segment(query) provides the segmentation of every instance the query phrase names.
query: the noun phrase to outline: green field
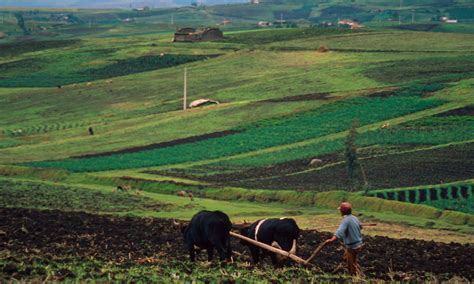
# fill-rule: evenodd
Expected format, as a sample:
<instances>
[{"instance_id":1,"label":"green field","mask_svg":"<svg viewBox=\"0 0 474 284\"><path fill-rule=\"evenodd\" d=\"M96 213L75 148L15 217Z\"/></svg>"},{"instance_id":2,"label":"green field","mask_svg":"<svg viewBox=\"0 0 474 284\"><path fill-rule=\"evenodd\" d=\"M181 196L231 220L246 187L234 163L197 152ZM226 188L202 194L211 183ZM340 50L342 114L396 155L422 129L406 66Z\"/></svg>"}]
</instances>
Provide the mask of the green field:
<instances>
[{"instance_id":1,"label":"green field","mask_svg":"<svg viewBox=\"0 0 474 284\"><path fill-rule=\"evenodd\" d=\"M402 238L401 230L410 238L433 240L438 234L442 242L472 243L474 228L473 194L472 190L474 145L474 30L473 5L468 1L404 1L403 7L388 1L292 1L269 1L260 5L241 4L155 9L148 11L65 9L30 9L0 8L0 189L0 209L57 210L52 212L88 213L101 215L188 219L201 209L223 210L236 222L267 217L291 216L307 229L325 228L338 222L336 207L341 200L351 200L363 222L379 221L382 227L367 234ZM191 272L174 279L181 264L161 263L165 268L140 278L145 272L135 262L129 279L125 273L126 266L104 264L103 260L89 259L65 278L80 280L189 281ZM199 280L248 278L257 281L285 280L288 274L304 281L332 281L340 276L322 274L315 279L311 270L260 270L254 273L237 266L215 273L212 267L196 266ZM177 27L221 27L225 36L223 40L189 43L172 43L173 34ZM63 263L37 261L18 279L35 280L59 280ZM345 153L347 137L352 125L356 125L355 147L358 160L353 175L349 174ZM186 67L188 77L187 102L203 98L218 100L219 104L183 110L183 75ZM327 24L346 18L360 20L365 27L359 29ZM16 260L0 260L0 280L14 280L1 273L11 265L27 261L19 254ZM194 192L195 201L175 196L181 190ZM441 16L459 19L459 24L440 23ZM270 28L257 28L257 21L276 22ZM88 274L91 270L108 265L109 271ZM130 192L118 192L116 186L131 186ZM277 23L281 16L287 21L282 27ZM18 20L20 16L26 21L25 30ZM225 19L233 23L216 26ZM156 278L157 273L167 274L166 278Z\"/></svg>"}]
</instances>

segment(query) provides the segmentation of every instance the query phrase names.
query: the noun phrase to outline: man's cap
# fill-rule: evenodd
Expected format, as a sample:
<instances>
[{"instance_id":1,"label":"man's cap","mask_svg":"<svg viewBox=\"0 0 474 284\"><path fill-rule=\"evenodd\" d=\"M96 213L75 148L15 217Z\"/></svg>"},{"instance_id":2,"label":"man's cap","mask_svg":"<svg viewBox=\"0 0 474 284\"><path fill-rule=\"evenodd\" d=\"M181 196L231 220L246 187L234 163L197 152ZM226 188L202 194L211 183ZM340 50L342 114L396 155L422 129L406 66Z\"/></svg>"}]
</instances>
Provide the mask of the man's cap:
<instances>
[{"instance_id":1,"label":"man's cap","mask_svg":"<svg viewBox=\"0 0 474 284\"><path fill-rule=\"evenodd\" d=\"M342 202L338 208L341 212L345 213L352 209L352 204L348 202Z\"/></svg>"}]
</instances>

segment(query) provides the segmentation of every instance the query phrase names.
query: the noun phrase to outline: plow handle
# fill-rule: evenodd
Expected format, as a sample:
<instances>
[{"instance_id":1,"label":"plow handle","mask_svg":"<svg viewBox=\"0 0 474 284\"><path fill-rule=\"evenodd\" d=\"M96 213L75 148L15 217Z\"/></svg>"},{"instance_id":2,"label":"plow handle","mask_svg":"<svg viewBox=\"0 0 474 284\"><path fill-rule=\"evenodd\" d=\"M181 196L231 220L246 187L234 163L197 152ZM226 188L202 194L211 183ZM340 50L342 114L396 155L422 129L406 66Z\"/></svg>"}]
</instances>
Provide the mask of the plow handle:
<instances>
[{"instance_id":1,"label":"plow handle","mask_svg":"<svg viewBox=\"0 0 474 284\"><path fill-rule=\"evenodd\" d=\"M325 246L327 244L325 241L321 243L313 252L309 258L305 261L307 265L308 264L316 257L316 256Z\"/></svg>"}]
</instances>

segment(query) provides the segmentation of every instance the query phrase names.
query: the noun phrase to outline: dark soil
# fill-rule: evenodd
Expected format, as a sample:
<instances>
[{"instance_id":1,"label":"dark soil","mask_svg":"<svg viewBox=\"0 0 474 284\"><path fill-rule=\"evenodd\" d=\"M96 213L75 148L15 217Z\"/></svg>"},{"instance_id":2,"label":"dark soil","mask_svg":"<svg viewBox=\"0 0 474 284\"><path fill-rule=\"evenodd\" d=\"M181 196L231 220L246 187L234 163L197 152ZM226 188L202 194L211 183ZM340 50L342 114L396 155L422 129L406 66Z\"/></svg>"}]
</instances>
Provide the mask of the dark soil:
<instances>
[{"instance_id":1,"label":"dark soil","mask_svg":"<svg viewBox=\"0 0 474 284\"><path fill-rule=\"evenodd\" d=\"M465 107L452 110L436 115L437 117L456 116L474 116L474 105L470 105Z\"/></svg>"},{"instance_id":2,"label":"dark soil","mask_svg":"<svg viewBox=\"0 0 474 284\"><path fill-rule=\"evenodd\" d=\"M5 43L0 46L0 56L14 56L29 52L33 52L53 48L61 48L73 45L78 43L81 41L76 39L70 40L58 40L36 41L34 40L26 42L21 42Z\"/></svg>"},{"instance_id":3,"label":"dark soil","mask_svg":"<svg viewBox=\"0 0 474 284\"><path fill-rule=\"evenodd\" d=\"M172 220L162 219L127 217L115 217L103 215L95 215L78 212L42 211L23 209L10 209L0 208L0 215L0 243L2 252L12 255L32 258L39 257L53 260L70 258L81 259L95 259L116 262L133 261L138 262L147 256L179 261L189 259L184 248L182 236L177 228L172 226ZM365 247L360 257L364 272L369 276L385 279L402 279L407 275L424 275L430 272L442 280L457 276L473 280L472 257L474 250L473 244L441 243L404 239L393 239L385 237L365 237ZM312 230L302 231L299 241L298 255L306 259L316 246L332 234ZM332 273L341 261L342 250L338 246L326 247L313 262L325 272ZM233 239L233 250L243 254L235 257L235 261L249 261L248 249ZM9 275L15 272L6 265L3 269L3 274ZM199 260L204 260L207 254L201 253Z\"/></svg>"},{"instance_id":4,"label":"dark soil","mask_svg":"<svg viewBox=\"0 0 474 284\"><path fill-rule=\"evenodd\" d=\"M430 188L430 201L431 199L433 201L438 200L438 196L436 188Z\"/></svg>"},{"instance_id":5,"label":"dark soil","mask_svg":"<svg viewBox=\"0 0 474 284\"><path fill-rule=\"evenodd\" d=\"M228 131L215 132L207 134L195 136L164 142L151 144L147 145L123 149L115 151L105 152L94 154L88 154L79 156L75 156L71 158L84 158L99 157L108 156L120 154L132 153L147 150L170 147L182 144L192 143L204 140L221 137L234 134L239 133L239 131L233 130L226 130Z\"/></svg>"},{"instance_id":6,"label":"dark soil","mask_svg":"<svg viewBox=\"0 0 474 284\"><path fill-rule=\"evenodd\" d=\"M439 24L414 24L410 25L405 25L395 26L394 29L404 30L421 31L426 32L431 31L439 26Z\"/></svg>"},{"instance_id":7,"label":"dark soil","mask_svg":"<svg viewBox=\"0 0 474 284\"><path fill-rule=\"evenodd\" d=\"M309 93L311 94L307 94L292 96L288 96L280 98L270 99L262 101L263 102L284 102L301 101L322 100L327 100L331 99L330 94L331 93Z\"/></svg>"},{"instance_id":8,"label":"dark soil","mask_svg":"<svg viewBox=\"0 0 474 284\"><path fill-rule=\"evenodd\" d=\"M395 96L400 95L396 92L398 91L382 91L369 94L368 97L379 97L383 98Z\"/></svg>"},{"instance_id":9,"label":"dark soil","mask_svg":"<svg viewBox=\"0 0 474 284\"><path fill-rule=\"evenodd\" d=\"M474 156L474 143L462 144L437 149L400 154L388 155L361 160L370 188L407 187L428 184L438 184L462 180L474 175L471 159L466 158ZM284 175L290 173L294 173L310 168L301 161L295 161L272 167L250 169L246 171L201 178L212 182L248 188L270 189L317 190L322 191L346 188L352 185L348 177L345 163L315 171L292 175ZM359 171L357 174L362 181L362 177ZM249 178L256 178L251 180L245 180ZM273 176L275 178L264 178Z\"/></svg>"},{"instance_id":10,"label":"dark soil","mask_svg":"<svg viewBox=\"0 0 474 284\"><path fill-rule=\"evenodd\" d=\"M254 168L228 173L209 175L204 175L196 176L183 170L178 169L174 169L170 171L163 172L155 171L149 171L146 173L156 174L160 174L177 177L195 179L216 184L239 184L246 179L254 179L277 176L306 170L310 168L309 164L312 158L304 159L291 161L264 167ZM331 154L329 155L322 155L315 158L322 160L322 163L316 165L316 167L320 167L332 163L336 162L342 159L342 156L337 154ZM220 169L213 166L211 170L215 171Z\"/></svg>"}]
</instances>

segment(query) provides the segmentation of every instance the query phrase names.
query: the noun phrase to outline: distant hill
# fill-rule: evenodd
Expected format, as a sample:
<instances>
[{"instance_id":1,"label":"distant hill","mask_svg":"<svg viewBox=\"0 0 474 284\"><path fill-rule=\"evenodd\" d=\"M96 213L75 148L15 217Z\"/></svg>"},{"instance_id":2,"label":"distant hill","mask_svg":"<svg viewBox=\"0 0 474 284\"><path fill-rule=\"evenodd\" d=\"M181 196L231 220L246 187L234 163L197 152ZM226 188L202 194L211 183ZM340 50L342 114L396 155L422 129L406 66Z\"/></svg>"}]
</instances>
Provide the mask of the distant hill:
<instances>
[{"instance_id":1,"label":"distant hill","mask_svg":"<svg viewBox=\"0 0 474 284\"><path fill-rule=\"evenodd\" d=\"M130 8L131 5L134 8L146 6L157 8L171 7L176 6L184 6L189 5L193 2L203 3L209 5L240 3L249 2L246 0L202 0L198 1L190 0L147 0L143 1L137 0L102 0L98 1L94 0L65 0L61 1L53 0L43 0L39 1L23 0L4 0L0 2L0 7L14 6L15 7L39 7L76 8Z\"/></svg>"}]
</instances>

